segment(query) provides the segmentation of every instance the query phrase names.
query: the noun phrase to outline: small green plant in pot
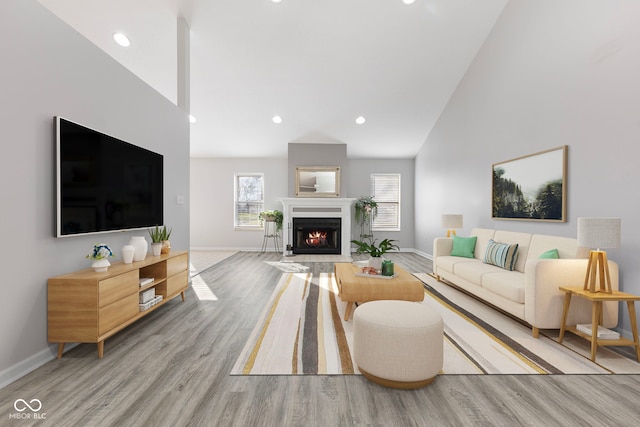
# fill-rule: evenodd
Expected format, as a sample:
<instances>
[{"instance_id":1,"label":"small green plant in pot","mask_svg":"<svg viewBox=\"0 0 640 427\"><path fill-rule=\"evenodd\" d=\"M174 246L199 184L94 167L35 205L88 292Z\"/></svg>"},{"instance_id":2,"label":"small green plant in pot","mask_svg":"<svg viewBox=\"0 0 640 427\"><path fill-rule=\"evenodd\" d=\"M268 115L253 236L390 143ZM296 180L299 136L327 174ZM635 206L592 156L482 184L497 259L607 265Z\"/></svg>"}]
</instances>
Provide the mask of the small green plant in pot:
<instances>
[{"instance_id":1,"label":"small green plant in pot","mask_svg":"<svg viewBox=\"0 0 640 427\"><path fill-rule=\"evenodd\" d=\"M371 237L363 241L355 240L350 241L357 246L357 253L368 253L371 257L370 266L375 267L379 270L382 262L382 255L393 250L399 250L399 247L395 244L396 240L390 239L384 239L378 245L376 240Z\"/></svg>"},{"instance_id":2,"label":"small green plant in pot","mask_svg":"<svg viewBox=\"0 0 640 427\"><path fill-rule=\"evenodd\" d=\"M281 231L283 223L283 213L278 210L268 210L260 212L259 217L262 226L263 221L275 221L277 231Z\"/></svg>"},{"instance_id":3,"label":"small green plant in pot","mask_svg":"<svg viewBox=\"0 0 640 427\"><path fill-rule=\"evenodd\" d=\"M149 229L149 234L151 238L152 242L152 249L155 256L162 254L169 254L171 246L169 238L173 229L169 229L165 226L160 227L156 225L155 228ZM155 253L159 250L157 248L159 245L160 249L158 253Z\"/></svg>"}]
</instances>

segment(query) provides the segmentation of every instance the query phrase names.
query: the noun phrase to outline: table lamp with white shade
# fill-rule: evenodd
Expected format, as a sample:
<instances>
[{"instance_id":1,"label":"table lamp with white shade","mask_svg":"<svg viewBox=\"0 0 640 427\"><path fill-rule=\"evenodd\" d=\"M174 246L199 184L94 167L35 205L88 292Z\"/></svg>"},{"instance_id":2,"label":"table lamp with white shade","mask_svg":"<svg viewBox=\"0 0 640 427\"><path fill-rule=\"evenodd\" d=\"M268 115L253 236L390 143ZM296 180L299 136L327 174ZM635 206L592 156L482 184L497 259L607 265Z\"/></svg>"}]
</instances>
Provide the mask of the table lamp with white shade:
<instances>
[{"instance_id":1,"label":"table lamp with white shade","mask_svg":"<svg viewBox=\"0 0 640 427\"><path fill-rule=\"evenodd\" d=\"M584 290L588 290L591 292L601 292L612 293L611 282L606 251L602 250L604 248L616 248L620 247L621 234L621 218L578 218L578 223L577 236L578 246L591 248L584 285ZM600 285L596 289L596 280Z\"/></svg>"},{"instance_id":2,"label":"table lamp with white shade","mask_svg":"<svg viewBox=\"0 0 640 427\"><path fill-rule=\"evenodd\" d=\"M451 235L456 235L456 229L459 229L463 227L463 216L460 214L442 214L441 221L442 227L447 229L447 238L451 237Z\"/></svg>"}]
</instances>

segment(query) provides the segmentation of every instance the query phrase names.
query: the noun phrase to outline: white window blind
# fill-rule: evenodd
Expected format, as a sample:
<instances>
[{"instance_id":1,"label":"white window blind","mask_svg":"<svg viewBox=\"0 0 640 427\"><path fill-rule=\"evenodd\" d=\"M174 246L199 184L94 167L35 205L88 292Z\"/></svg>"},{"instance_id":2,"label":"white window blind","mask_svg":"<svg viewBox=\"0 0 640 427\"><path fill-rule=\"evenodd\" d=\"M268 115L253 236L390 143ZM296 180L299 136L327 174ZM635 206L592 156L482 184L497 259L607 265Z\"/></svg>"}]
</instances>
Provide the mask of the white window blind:
<instances>
[{"instance_id":1,"label":"white window blind","mask_svg":"<svg viewBox=\"0 0 640 427\"><path fill-rule=\"evenodd\" d=\"M370 186L371 194L376 202L378 207L377 209L378 213L372 224L372 230L381 231L400 231L400 186L401 180L400 174L371 174Z\"/></svg>"},{"instance_id":2,"label":"white window blind","mask_svg":"<svg viewBox=\"0 0 640 427\"><path fill-rule=\"evenodd\" d=\"M259 216L260 212L263 211L264 203L264 179L263 174L235 174L235 202L234 223L235 227L245 228L261 227Z\"/></svg>"}]
</instances>

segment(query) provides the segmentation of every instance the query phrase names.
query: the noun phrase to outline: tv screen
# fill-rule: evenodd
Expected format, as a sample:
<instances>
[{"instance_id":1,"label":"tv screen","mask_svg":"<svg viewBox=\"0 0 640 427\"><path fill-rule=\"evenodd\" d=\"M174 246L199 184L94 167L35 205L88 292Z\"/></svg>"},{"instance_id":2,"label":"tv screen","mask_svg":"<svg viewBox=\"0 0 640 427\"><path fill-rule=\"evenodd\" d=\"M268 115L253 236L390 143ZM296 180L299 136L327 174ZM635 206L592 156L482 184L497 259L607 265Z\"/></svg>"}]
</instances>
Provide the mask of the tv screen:
<instances>
[{"instance_id":1,"label":"tv screen","mask_svg":"<svg viewBox=\"0 0 640 427\"><path fill-rule=\"evenodd\" d=\"M61 237L74 235L143 228L163 224L163 156L137 146L80 125L60 117L55 117L56 143L57 225L56 236Z\"/></svg>"}]
</instances>

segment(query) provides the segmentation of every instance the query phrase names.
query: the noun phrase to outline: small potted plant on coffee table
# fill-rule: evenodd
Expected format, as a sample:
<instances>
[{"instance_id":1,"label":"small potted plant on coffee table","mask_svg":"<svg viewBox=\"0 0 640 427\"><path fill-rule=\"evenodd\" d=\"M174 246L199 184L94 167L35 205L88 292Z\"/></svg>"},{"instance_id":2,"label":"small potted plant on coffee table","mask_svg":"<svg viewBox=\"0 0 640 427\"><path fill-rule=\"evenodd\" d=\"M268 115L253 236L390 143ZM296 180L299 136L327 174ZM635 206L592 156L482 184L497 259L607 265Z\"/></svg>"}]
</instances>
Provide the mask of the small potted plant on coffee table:
<instances>
[{"instance_id":1,"label":"small potted plant on coffee table","mask_svg":"<svg viewBox=\"0 0 640 427\"><path fill-rule=\"evenodd\" d=\"M378 245L376 239L370 237L362 241L356 240L351 240L351 242L357 246L357 253L367 253L370 255L369 266L372 267L380 271L383 258L382 257L385 253L394 250L399 250L399 247L393 243L397 240L389 239L384 239Z\"/></svg>"}]
</instances>

